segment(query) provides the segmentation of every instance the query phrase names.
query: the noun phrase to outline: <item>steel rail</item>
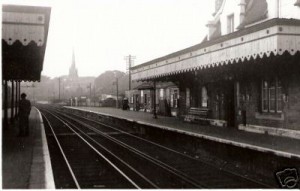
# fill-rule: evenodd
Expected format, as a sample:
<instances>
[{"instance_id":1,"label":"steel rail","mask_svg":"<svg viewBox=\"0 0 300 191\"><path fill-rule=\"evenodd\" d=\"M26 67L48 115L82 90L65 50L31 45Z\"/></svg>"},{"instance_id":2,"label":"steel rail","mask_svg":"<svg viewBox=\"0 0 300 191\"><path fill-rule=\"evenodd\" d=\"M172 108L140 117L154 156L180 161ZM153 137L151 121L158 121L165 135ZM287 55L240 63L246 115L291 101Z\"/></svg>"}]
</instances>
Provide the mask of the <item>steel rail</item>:
<instances>
[{"instance_id":1,"label":"steel rail","mask_svg":"<svg viewBox=\"0 0 300 191\"><path fill-rule=\"evenodd\" d=\"M101 153L93 146L79 134L71 127L61 119L54 114L51 113L51 112L47 112L56 118L60 121L65 125L72 131L83 141L91 148L100 156L116 170L126 179L136 188L138 189L142 189L121 170L106 157Z\"/></svg>"},{"instance_id":2,"label":"steel rail","mask_svg":"<svg viewBox=\"0 0 300 191\"><path fill-rule=\"evenodd\" d=\"M70 124L84 135L87 137L96 144L103 149L113 156L129 168L145 180L155 188L160 188L150 180L147 178L142 174L135 169L130 165L123 160L119 157L113 153L109 150L94 139L89 135L76 127L77 126L73 124L73 123L68 121L69 125Z\"/></svg>"},{"instance_id":3,"label":"steel rail","mask_svg":"<svg viewBox=\"0 0 300 191\"><path fill-rule=\"evenodd\" d=\"M159 147L175 153L188 158L207 165L218 170L220 170L224 172L241 178L250 182L257 183L255 184L261 185L267 188L269 187L270 188L271 186L253 179L248 177L246 177L234 172L223 168L221 169L218 168L212 164L202 160L196 159L191 156L172 149L156 143L131 134L127 132L121 130L111 126L95 120L94 119L90 119L86 117L80 116L80 115L64 111L64 112L61 111L56 108L54 110L62 115L66 116L71 115L84 119L90 122L93 122L99 125L102 125L106 127L110 128L127 135L151 144L155 145ZM61 113L66 113L69 115L63 114Z\"/></svg>"},{"instance_id":4,"label":"steel rail","mask_svg":"<svg viewBox=\"0 0 300 191\"><path fill-rule=\"evenodd\" d=\"M79 131L100 147L110 154L125 165L131 170L135 172L137 174L143 179L147 182L152 186L155 188L160 188L157 185L147 178L142 174L135 169L119 157L113 153L105 147L95 140L90 136L89 135L85 133L81 130L76 127L76 125L75 125L70 122L67 122L70 124ZM68 125L67 123L63 122L63 120L59 117L56 115L54 116L56 117L62 120L60 121L62 122L66 125Z\"/></svg>"},{"instance_id":5,"label":"steel rail","mask_svg":"<svg viewBox=\"0 0 300 191\"><path fill-rule=\"evenodd\" d=\"M200 161L200 162L210 166L214 168L216 168L217 167L207 162L197 159L193 158L193 157L180 152L167 147L154 142L148 140L135 135L129 133L125 131L118 129L114 127L98 121L91 119L75 114L72 113L71 115L74 115L81 118L91 121L100 125L102 125L115 130L122 133L135 138L151 144L155 145L159 147L167 150L178 154L185 157L189 158L196 161ZM222 170L222 171L239 177L252 182L263 186L267 188L271 188L271 186L255 180L248 177L243 176L237 173L232 172L225 169L221 169L217 168L218 170Z\"/></svg>"},{"instance_id":6,"label":"steel rail","mask_svg":"<svg viewBox=\"0 0 300 191\"><path fill-rule=\"evenodd\" d=\"M110 136L87 124L84 124L84 123L73 118L72 120L73 120L82 125L98 133L104 137L123 147L143 158L162 168L176 176L187 182L195 187L199 188L208 187L204 185L203 185L196 180L187 176L186 174L172 167L167 164L144 153L136 149L131 146ZM66 117L69 118L72 118L68 116L64 116Z\"/></svg>"},{"instance_id":7,"label":"steel rail","mask_svg":"<svg viewBox=\"0 0 300 191\"><path fill-rule=\"evenodd\" d=\"M46 121L48 124L51 130L54 137L59 148L64 159L69 170L73 180L77 188L80 189L80 186L72 169L64 152L58 139L57 138L57 137L47 117L43 114L42 114L46 120Z\"/></svg>"}]
</instances>

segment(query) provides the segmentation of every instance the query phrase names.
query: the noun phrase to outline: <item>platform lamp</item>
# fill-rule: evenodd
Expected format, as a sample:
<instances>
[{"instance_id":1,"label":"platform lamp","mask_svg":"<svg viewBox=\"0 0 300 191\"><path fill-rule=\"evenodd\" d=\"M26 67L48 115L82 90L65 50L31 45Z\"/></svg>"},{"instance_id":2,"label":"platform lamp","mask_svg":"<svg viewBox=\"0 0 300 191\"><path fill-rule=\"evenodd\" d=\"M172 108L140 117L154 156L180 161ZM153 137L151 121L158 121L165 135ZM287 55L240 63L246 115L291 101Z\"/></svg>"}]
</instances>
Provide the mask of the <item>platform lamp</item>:
<instances>
[{"instance_id":1,"label":"platform lamp","mask_svg":"<svg viewBox=\"0 0 300 191\"><path fill-rule=\"evenodd\" d=\"M114 76L116 80L117 81L113 82L113 85L116 85L116 97L117 95L116 100L116 108L118 108L118 80L115 70L114 72Z\"/></svg>"}]
</instances>

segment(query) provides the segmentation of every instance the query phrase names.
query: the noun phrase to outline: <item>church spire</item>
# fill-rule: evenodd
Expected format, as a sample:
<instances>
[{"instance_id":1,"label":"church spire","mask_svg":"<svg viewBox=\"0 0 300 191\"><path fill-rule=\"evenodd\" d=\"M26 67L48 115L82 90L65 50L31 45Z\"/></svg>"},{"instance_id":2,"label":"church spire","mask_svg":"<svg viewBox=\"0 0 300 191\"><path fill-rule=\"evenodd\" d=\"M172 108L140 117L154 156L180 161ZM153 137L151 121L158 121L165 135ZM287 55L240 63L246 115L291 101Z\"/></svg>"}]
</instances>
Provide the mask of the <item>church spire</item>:
<instances>
[{"instance_id":1,"label":"church spire","mask_svg":"<svg viewBox=\"0 0 300 191\"><path fill-rule=\"evenodd\" d=\"M72 64L69 70L69 79L70 77L73 81L73 79L77 79L78 77L78 73L77 69L75 65L75 57L74 48L73 50L72 53L73 51L72 60Z\"/></svg>"},{"instance_id":2,"label":"church spire","mask_svg":"<svg viewBox=\"0 0 300 191\"><path fill-rule=\"evenodd\" d=\"M73 48L72 55L72 68L74 66L75 68L75 55L74 50Z\"/></svg>"}]
</instances>

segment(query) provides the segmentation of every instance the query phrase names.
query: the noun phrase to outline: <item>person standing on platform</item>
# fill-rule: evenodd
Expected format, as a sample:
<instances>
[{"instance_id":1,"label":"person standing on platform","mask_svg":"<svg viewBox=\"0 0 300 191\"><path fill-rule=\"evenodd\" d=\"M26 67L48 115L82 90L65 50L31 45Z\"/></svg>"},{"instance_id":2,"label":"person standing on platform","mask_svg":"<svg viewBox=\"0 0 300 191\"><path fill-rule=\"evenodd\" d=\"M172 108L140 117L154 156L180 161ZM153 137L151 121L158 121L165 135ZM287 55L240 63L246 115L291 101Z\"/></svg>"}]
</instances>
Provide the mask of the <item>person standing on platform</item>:
<instances>
[{"instance_id":1,"label":"person standing on platform","mask_svg":"<svg viewBox=\"0 0 300 191\"><path fill-rule=\"evenodd\" d=\"M28 136L29 134L29 116L31 109L31 105L30 101L26 99L26 96L28 96L24 93L21 94L21 99L19 103L19 136Z\"/></svg>"}]
</instances>

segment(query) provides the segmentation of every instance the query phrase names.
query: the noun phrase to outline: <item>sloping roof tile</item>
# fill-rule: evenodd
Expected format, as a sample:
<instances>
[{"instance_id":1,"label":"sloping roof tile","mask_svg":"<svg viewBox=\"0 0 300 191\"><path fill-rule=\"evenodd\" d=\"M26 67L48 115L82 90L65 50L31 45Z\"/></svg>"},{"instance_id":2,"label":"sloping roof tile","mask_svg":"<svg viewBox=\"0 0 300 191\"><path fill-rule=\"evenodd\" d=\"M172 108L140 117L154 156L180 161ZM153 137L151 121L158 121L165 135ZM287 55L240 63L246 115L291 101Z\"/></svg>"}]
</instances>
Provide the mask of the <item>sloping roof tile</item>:
<instances>
[{"instance_id":1,"label":"sloping roof tile","mask_svg":"<svg viewBox=\"0 0 300 191\"><path fill-rule=\"evenodd\" d=\"M246 12L245 18L243 22L238 28L242 28L247 25L263 20L267 17L268 5L266 1L267 0L251 0L247 3Z\"/></svg>"}]
</instances>

